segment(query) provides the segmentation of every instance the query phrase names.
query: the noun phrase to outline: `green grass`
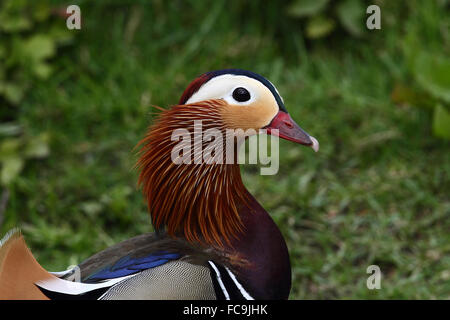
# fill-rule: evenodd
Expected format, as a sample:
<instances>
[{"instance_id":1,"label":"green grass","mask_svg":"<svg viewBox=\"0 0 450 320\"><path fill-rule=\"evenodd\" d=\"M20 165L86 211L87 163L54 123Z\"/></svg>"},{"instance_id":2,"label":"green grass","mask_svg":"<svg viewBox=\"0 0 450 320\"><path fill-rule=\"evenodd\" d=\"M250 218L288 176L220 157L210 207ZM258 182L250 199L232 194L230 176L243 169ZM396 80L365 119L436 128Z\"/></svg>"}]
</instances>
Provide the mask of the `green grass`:
<instances>
[{"instance_id":1,"label":"green grass","mask_svg":"<svg viewBox=\"0 0 450 320\"><path fill-rule=\"evenodd\" d=\"M136 188L136 172L132 170L136 157L132 151L153 118L151 105L167 106L176 103L185 87L195 76L210 70L232 67L248 69L264 75L276 85L294 119L307 131L320 141L320 153L285 141L281 142L280 172L274 176L259 176L259 167L246 165L242 170L245 184L276 221L288 243L293 270L292 299L450 299L450 160L449 143L435 138L431 134L431 115L428 110L392 104L390 95L397 80L411 81L400 41L409 28L423 29L436 22L411 16L402 22L387 22L382 30L368 33L359 41L339 34L329 40L303 41L300 31L282 32L295 24L286 24L272 31L269 24L257 18L258 8L253 8L248 22L226 13L226 2L217 1L207 10L197 1L178 10L179 2L168 4L156 3L155 7L89 6L82 10L84 25L77 33L73 44L62 49L55 60L56 71L49 81L36 82L18 111L19 122L33 135L47 131L51 136L50 154L47 158L28 162L23 172L10 188L10 196L1 233L15 226L22 227L28 243L40 263L49 270L64 269L115 243L138 234L151 231L150 222L142 196ZM381 290L368 290L366 268L373 264L379 265L383 274ZM417 11L425 13L426 6L416 2Z\"/></svg>"}]
</instances>

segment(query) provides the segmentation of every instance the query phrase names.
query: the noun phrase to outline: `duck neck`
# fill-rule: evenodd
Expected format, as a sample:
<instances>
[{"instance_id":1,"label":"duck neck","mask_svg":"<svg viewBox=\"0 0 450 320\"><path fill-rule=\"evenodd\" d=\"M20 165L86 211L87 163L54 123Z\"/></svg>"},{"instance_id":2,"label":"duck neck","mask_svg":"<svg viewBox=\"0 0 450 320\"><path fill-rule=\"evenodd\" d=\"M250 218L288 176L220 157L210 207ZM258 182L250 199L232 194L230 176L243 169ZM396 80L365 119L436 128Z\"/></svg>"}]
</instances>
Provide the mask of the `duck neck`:
<instances>
[{"instance_id":1,"label":"duck neck","mask_svg":"<svg viewBox=\"0 0 450 320\"><path fill-rule=\"evenodd\" d=\"M245 287L258 299L287 299L291 288L291 269L288 251L285 241L279 229L271 217L250 193L246 190L250 207L244 204L239 206L239 212L243 225L243 231L238 238L233 241L232 246L227 249L236 252L243 258L248 261L248 265L236 268L240 279Z\"/></svg>"},{"instance_id":2,"label":"duck neck","mask_svg":"<svg viewBox=\"0 0 450 320\"><path fill-rule=\"evenodd\" d=\"M233 164L196 162L195 150L203 148L204 141L200 140L199 144L191 145L190 137L195 133L195 121L202 120L203 130L214 129L225 130L218 111L224 102L211 100L189 105L179 105L163 111L140 144L140 157L136 166L140 169L139 181L148 204L153 224L156 230L164 229L169 235L182 238L191 243L206 245L242 258L250 264L244 268L240 267L241 279L256 293L256 297L278 299L287 297L290 286L290 267L289 258L285 242L279 230L269 215L246 189L242 181L239 166L236 160ZM190 163L175 163L172 158L172 151L180 149L180 145L184 155L184 148L195 151L193 159L189 156ZM181 142L173 138L173 134L180 130L189 130ZM216 154L223 152L224 160L228 154L220 147ZM237 157L237 144L235 147L234 157Z\"/></svg>"}]
</instances>

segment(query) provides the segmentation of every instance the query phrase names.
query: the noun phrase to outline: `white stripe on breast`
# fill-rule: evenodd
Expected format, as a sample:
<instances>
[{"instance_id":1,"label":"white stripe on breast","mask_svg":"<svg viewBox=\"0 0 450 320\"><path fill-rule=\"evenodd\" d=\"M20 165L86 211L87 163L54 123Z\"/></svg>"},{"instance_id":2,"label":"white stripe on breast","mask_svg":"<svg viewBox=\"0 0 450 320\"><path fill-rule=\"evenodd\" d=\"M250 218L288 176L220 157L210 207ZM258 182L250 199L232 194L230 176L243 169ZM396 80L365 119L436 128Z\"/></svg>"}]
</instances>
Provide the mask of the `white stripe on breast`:
<instances>
[{"instance_id":1,"label":"white stripe on breast","mask_svg":"<svg viewBox=\"0 0 450 320\"><path fill-rule=\"evenodd\" d=\"M217 279L222 290L224 294L226 300L230 300L229 294L228 293L224 285L219 271L215 265L212 261L208 261L208 262L214 270L216 274L217 278Z\"/></svg>"},{"instance_id":2,"label":"white stripe on breast","mask_svg":"<svg viewBox=\"0 0 450 320\"><path fill-rule=\"evenodd\" d=\"M239 290L243 296L245 298L248 300L254 300L254 299L243 287L238 281L233 273L225 266L225 268L227 271L229 275Z\"/></svg>"}]
</instances>

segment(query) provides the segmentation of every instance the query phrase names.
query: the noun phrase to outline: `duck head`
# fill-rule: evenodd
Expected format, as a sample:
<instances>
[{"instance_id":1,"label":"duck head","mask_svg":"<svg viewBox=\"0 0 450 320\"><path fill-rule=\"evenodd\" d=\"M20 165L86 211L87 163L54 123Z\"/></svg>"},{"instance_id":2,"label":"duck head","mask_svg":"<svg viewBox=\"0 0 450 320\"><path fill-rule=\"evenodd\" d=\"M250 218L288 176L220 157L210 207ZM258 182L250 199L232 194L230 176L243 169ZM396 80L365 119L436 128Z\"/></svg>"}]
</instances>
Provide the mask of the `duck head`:
<instances>
[{"instance_id":1,"label":"duck head","mask_svg":"<svg viewBox=\"0 0 450 320\"><path fill-rule=\"evenodd\" d=\"M166 231L169 235L182 238L190 242L210 245L222 248L245 231L242 221L242 212L251 212L251 196L242 183L239 164L196 162L195 149L202 149L204 141L200 140L188 146L188 150L194 150L193 155L189 155L187 162L174 163L171 153L179 144L179 140L173 139L174 133L185 130L189 139L195 131L195 121L202 121L202 130L215 129L223 132L229 129L253 130L256 134L262 131L310 147L317 151L319 147L318 141L299 127L288 114L281 97L272 83L263 77L252 72L238 69L227 69L205 73L192 81L182 95L179 103L162 112L150 127L145 137L138 145L140 152L137 167L140 171L138 184L142 187L155 229Z\"/></svg>"},{"instance_id":2,"label":"duck head","mask_svg":"<svg viewBox=\"0 0 450 320\"><path fill-rule=\"evenodd\" d=\"M291 117L285 107L283 99L273 84L265 78L253 72L237 69L227 69L205 73L194 80L184 92L180 100L179 104L192 104L213 99L225 102L221 107L219 111L225 126L230 129L254 130L259 133L264 129L267 134L277 135L281 138L311 147L317 152L319 148L318 141L303 130Z\"/></svg>"}]
</instances>

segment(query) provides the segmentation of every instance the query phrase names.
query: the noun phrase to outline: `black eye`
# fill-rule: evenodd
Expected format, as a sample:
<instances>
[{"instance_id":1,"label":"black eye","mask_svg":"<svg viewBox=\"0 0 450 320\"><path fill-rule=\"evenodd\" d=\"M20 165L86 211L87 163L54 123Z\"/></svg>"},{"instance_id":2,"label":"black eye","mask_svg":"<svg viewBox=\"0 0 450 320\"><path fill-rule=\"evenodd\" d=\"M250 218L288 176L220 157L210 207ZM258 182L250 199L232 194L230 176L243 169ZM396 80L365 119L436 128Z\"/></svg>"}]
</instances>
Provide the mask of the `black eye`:
<instances>
[{"instance_id":1,"label":"black eye","mask_svg":"<svg viewBox=\"0 0 450 320\"><path fill-rule=\"evenodd\" d=\"M235 100L239 102L241 102L248 101L250 98L250 94L247 89L246 89L242 87L239 87L234 90L232 95Z\"/></svg>"}]
</instances>

